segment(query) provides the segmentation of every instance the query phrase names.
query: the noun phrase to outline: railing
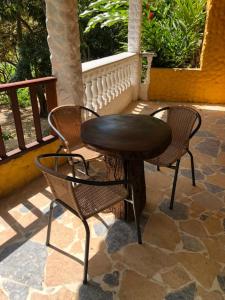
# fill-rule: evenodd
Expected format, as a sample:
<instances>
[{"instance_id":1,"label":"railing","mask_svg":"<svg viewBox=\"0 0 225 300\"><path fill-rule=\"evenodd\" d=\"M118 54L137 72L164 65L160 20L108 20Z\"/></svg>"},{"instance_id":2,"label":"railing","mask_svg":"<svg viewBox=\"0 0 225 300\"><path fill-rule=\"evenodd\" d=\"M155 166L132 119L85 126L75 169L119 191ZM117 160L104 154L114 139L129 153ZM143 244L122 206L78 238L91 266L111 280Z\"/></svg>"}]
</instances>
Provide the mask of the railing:
<instances>
[{"instance_id":1,"label":"railing","mask_svg":"<svg viewBox=\"0 0 225 300\"><path fill-rule=\"evenodd\" d=\"M10 100L10 104L13 116L17 138L18 148L8 152L6 150L5 142L3 136L3 132L0 123L0 163L5 161L11 158L19 155L42 144L50 142L54 139L54 135L43 136L41 125L37 95L38 93L37 89L41 87L44 89L44 94L46 99L48 112L52 109L57 106L56 85L56 78L52 77L45 77L47 78L42 78L13 83L5 84L0 84L0 93L5 92L8 96ZM21 113L19 105L17 91L22 88L29 88L29 91L31 106L35 134L35 137L30 144L26 144L24 136L24 130L21 117Z\"/></svg>"},{"instance_id":2,"label":"railing","mask_svg":"<svg viewBox=\"0 0 225 300\"><path fill-rule=\"evenodd\" d=\"M85 87L85 94L84 105L102 114L117 113L121 111L133 100L137 100L140 77L139 74L139 55L125 52L120 54L111 56L104 58L91 61L82 64L83 80Z\"/></svg>"},{"instance_id":3,"label":"railing","mask_svg":"<svg viewBox=\"0 0 225 300\"><path fill-rule=\"evenodd\" d=\"M146 56L148 61L147 68L147 75L144 84L141 84L141 58L139 54L125 52L120 54L111 56L104 58L91 61L82 64L83 79L84 85L84 106L91 108L102 115L120 113L128 106L130 102L139 98L146 100L150 77L149 78L151 62L153 55L152 53L145 53L141 56ZM17 144L12 147L12 149L7 149L0 120L0 163L36 147L53 140L55 136L49 135L45 136L43 135L39 111L41 106L38 105L37 92L38 87L44 89L44 93L49 111L53 108L57 106L56 85L56 78L51 77L37 79L0 85L0 93L4 92L9 96L12 115L12 122L15 126L15 130L17 138ZM30 97L30 113L33 119L33 125L34 137L30 143L25 138L23 124L21 115L21 111L19 105L17 91L22 88L28 88Z\"/></svg>"}]
</instances>

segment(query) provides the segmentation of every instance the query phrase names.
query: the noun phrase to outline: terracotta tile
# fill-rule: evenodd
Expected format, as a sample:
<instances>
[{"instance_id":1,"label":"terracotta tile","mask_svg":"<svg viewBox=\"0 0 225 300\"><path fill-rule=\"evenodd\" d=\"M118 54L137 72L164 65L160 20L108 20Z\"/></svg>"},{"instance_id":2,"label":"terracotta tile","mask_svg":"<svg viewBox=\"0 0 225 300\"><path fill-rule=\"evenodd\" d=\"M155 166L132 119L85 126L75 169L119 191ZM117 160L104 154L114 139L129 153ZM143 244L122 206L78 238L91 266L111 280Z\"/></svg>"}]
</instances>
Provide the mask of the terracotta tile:
<instances>
[{"instance_id":1,"label":"terracotta tile","mask_svg":"<svg viewBox=\"0 0 225 300\"><path fill-rule=\"evenodd\" d=\"M166 196L165 192L158 191L149 189L150 188L146 188L146 203L145 210L149 212L151 212L155 211L155 210L163 200Z\"/></svg>"},{"instance_id":2,"label":"terracotta tile","mask_svg":"<svg viewBox=\"0 0 225 300\"><path fill-rule=\"evenodd\" d=\"M22 217L18 220L18 223L25 228L32 224L33 223L38 220L38 217L34 214L31 212L29 212L29 213Z\"/></svg>"},{"instance_id":3,"label":"terracotta tile","mask_svg":"<svg viewBox=\"0 0 225 300\"><path fill-rule=\"evenodd\" d=\"M164 252L158 248L152 247L145 244L140 245L134 244L126 247L121 253L117 254L116 259L125 264L128 268L136 271L146 276L151 277L155 275L159 271L165 268L170 267L176 264L176 260L173 256L168 254Z\"/></svg>"},{"instance_id":4,"label":"terracotta tile","mask_svg":"<svg viewBox=\"0 0 225 300\"><path fill-rule=\"evenodd\" d=\"M220 187L225 188L225 174L215 174L217 175L208 176L207 181L212 184L216 185Z\"/></svg>"},{"instance_id":5,"label":"terracotta tile","mask_svg":"<svg viewBox=\"0 0 225 300\"><path fill-rule=\"evenodd\" d=\"M110 260L105 253L101 251L97 253L89 259L89 267L88 272L92 278L93 277L98 276L103 274L108 273L111 271L112 265Z\"/></svg>"},{"instance_id":6,"label":"terracotta tile","mask_svg":"<svg viewBox=\"0 0 225 300\"><path fill-rule=\"evenodd\" d=\"M91 257L97 253L101 251L105 251L106 247L105 242L103 238L91 238L90 243L90 257Z\"/></svg>"},{"instance_id":7,"label":"terracotta tile","mask_svg":"<svg viewBox=\"0 0 225 300\"><path fill-rule=\"evenodd\" d=\"M215 238L209 239L202 239L208 251L210 258L220 263L225 263L225 252L224 241L219 237Z\"/></svg>"},{"instance_id":8,"label":"terracotta tile","mask_svg":"<svg viewBox=\"0 0 225 300\"><path fill-rule=\"evenodd\" d=\"M206 231L201 223L202 222L200 222L196 220L189 220L187 221L180 221L180 228L181 230L194 236L201 237L206 237L207 235Z\"/></svg>"},{"instance_id":9,"label":"terracotta tile","mask_svg":"<svg viewBox=\"0 0 225 300\"><path fill-rule=\"evenodd\" d=\"M82 283L83 277L83 264L80 263L76 261L76 260L69 257L56 251L53 251L51 255L50 254L47 260L45 275L45 282L46 286L55 286L62 285L70 283Z\"/></svg>"},{"instance_id":10,"label":"terracotta tile","mask_svg":"<svg viewBox=\"0 0 225 300\"><path fill-rule=\"evenodd\" d=\"M45 194L41 192L36 192L38 193L34 195L36 196L29 197L28 200L31 203L36 207L40 209L46 208L46 207L50 206L50 202L51 202L49 198L48 197L47 198ZM53 198L52 196L51 198Z\"/></svg>"},{"instance_id":11,"label":"terracotta tile","mask_svg":"<svg viewBox=\"0 0 225 300\"><path fill-rule=\"evenodd\" d=\"M72 246L69 252L71 253L69 254L76 255L78 253L82 253L84 252L81 241L76 241Z\"/></svg>"},{"instance_id":12,"label":"terracotta tile","mask_svg":"<svg viewBox=\"0 0 225 300\"><path fill-rule=\"evenodd\" d=\"M213 216L209 216L203 223L204 227L206 228L209 233L209 234L213 235L221 233L224 231L224 227L223 229L221 219L217 218Z\"/></svg>"},{"instance_id":13,"label":"terracotta tile","mask_svg":"<svg viewBox=\"0 0 225 300\"><path fill-rule=\"evenodd\" d=\"M219 199L213 194L206 191L202 192L192 196L193 202L191 206L191 209L196 210L194 209L199 210L201 211L208 210L220 209L223 206L221 200Z\"/></svg>"},{"instance_id":14,"label":"terracotta tile","mask_svg":"<svg viewBox=\"0 0 225 300\"><path fill-rule=\"evenodd\" d=\"M0 289L0 299L3 300L8 300L9 299L4 292Z\"/></svg>"},{"instance_id":15,"label":"terracotta tile","mask_svg":"<svg viewBox=\"0 0 225 300\"><path fill-rule=\"evenodd\" d=\"M195 188L192 184L192 183L191 179L187 178L183 176L179 176L178 178L176 190L176 196L178 199L178 195L184 194L188 196L190 196L198 193L202 191L202 188L198 182Z\"/></svg>"},{"instance_id":16,"label":"terracotta tile","mask_svg":"<svg viewBox=\"0 0 225 300\"><path fill-rule=\"evenodd\" d=\"M150 191L152 190L156 190L158 191L162 189L168 188L171 184L172 182L172 178L171 178L168 176L167 176L161 172L156 172L152 173L146 172L145 175L146 187L150 189Z\"/></svg>"},{"instance_id":17,"label":"terracotta tile","mask_svg":"<svg viewBox=\"0 0 225 300\"><path fill-rule=\"evenodd\" d=\"M165 288L164 288L158 284L155 283L148 280L144 277L132 271L126 271L123 275L121 286L119 293L119 298L122 300L147 300L151 299L158 300L164 299L165 295Z\"/></svg>"},{"instance_id":18,"label":"terracotta tile","mask_svg":"<svg viewBox=\"0 0 225 300\"><path fill-rule=\"evenodd\" d=\"M201 285L208 289L212 286L213 282L218 274L219 274L220 266L218 263L207 258L203 255L196 253L178 253L177 255L176 253L176 258L180 261L187 271L190 272Z\"/></svg>"},{"instance_id":19,"label":"terracotta tile","mask_svg":"<svg viewBox=\"0 0 225 300\"><path fill-rule=\"evenodd\" d=\"M217 162L222 165L225 166L225 152L221 152L217 158Z\"/></svg>"},{"instance_id":20,"label":"terracotta tile","mask_svg":"<svg viewBox=\"0 0 225 300\"><path fill-rule=\"evenodd\" d=\"M30 300L78 300L79 298L79 297L78 293L73 292L63 287L64 288L59 289L59 291L55 292L52 294L45 294L37 292L33 292L30 297Z\"/></svg>"},{"instance_id":21,"label":"terracotta tile","mask_svg":"<svg viewBox=\"0 0 225 300\"><path fill-rule=\"evenodd\" d=\"M167 284L173 289L177 289L189 282L191 281L190 277L189 276L184 269L179 266L176 266L176 267L169 271L165 273L162 273L161 275L165 284Z\"/></svg>"},{"instance_id":22,"label":"terracotta tile","mask_svg":"<svg viewBox=\"0 0 225 300\"><path fill-rule=\"evenodd\" d=\"M35 235L31 237L31 240L38 242L42 244L45 244L47 235L47 225L43 228L39 230L41 231L38 231Z\"/></svg>"},{"instance_id":23,"label":"terracotta tile","mask_svg":"<svg viewBox=\"0 0 225 300\"><path fill-rule=\"evenodd\" d=\"M165 248L171 250L175 250L176 246L180 241L180 236L178 232L177 228L173 220L164 214L160 213L157 213L152 215L149 219L145 228L143 237L146 242L159 246L161 248Z\"/></svg>"},{"instance_id":24,"label":"terracotta tile","mask_svg":"<svg viewBox=\"0 0 225 300\"><path fill-rule=\"evenodd\" d=\"M14 237L17 235L17 232L11 228L6 230L5 230L1 232L0 233L0 245L2 245L7 242L8 242Z\"/></svg>"},{"instance_id":25,"label":"terracotta tile","mask_svg":"<svg viewBox=\"0 0 225 300\"><path fill-rule=\"evenodd\" d=\"M197 292L198 295L202 297L202 300L224 300L224 298L220 291L213 291L209 292L204 290L204 289L199 286Z\"/></svg>"},{"instance_id":26,"label":"terracotta tile","mask_svg":"<svg viewBox=\"0 0 225 300\"><path fill-rule=\"evenodd\" d=\"M74 236L75 234L73 229L67 227L63 224L56 221L54 221L52 222L51 235L50 242L51 244L60 248L67 248L74 240Z\"/></svg>"}]
</instances>

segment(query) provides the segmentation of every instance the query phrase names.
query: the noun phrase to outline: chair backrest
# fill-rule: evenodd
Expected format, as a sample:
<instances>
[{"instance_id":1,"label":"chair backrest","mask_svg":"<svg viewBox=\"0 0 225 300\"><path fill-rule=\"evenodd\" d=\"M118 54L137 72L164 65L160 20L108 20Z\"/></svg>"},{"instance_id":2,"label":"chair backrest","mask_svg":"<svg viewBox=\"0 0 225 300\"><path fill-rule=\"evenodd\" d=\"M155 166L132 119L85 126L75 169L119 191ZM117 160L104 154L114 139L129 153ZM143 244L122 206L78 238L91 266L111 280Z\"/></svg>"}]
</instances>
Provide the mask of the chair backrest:
<instances>
[{"instance_id":1,"label":"chair backrest","mask_svg":"<svg viewBox=\"0 0 225 300\"><path fill-rule=\"evenodd\" d=\"M50 112L48 120L49 120L49 123L52 128L58 135L63 141L69 149L71 149L80 144L81 144L80 133L82 120L81 115L81 107L79 106L67 105L63 106L60 106L55 108ZM61 138L62 135L64 139Z\"/></svg>"},{"instance_id":2,"label":"chair backrest","mask_svg":"<svg viewBox=\"0 0 225 300\"><path fill-rule=\"evenodd\" d=\"M198 111L195 109L191 107L185 106L179 105L181 106L173 106L165 107L154 112L152 115L154 115L157 113L165 111L167 112L167 122L170 126L172 130L172 142L170 143L187 148L189 147L189 141L192 136L197 132L201 125L201 117Z\"/></svg>"},{"instance_id":3,"label":"chair backrest","mask_svg":"<svg viewBox=\"0 0 225 300\"><path fill-rule=\"evenodd\" d=\"M82 211L81 213L80 207L75 194L73 183L66 178L68 177L64 174L54 170L53 168L49 167L49 165L54 165L54 161L49 161L49 158L54 158L54 154L50 155L46 154L48 155L42 155L36 158L36 163L37 167L41 170L45 177L47 182L49 185L52 193L55 199L59 200L68 207L75 211L80 218L83 218Z\"/></svg>"}]
</instances>

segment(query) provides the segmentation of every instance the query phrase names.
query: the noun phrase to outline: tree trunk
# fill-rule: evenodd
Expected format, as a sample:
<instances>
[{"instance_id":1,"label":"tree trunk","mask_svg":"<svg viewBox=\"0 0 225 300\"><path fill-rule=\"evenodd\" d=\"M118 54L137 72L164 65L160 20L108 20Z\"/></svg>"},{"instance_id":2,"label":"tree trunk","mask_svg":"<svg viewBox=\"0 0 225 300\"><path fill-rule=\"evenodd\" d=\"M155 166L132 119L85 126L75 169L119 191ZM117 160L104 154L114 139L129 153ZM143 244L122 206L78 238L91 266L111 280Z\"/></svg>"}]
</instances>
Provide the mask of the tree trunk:
<instances>
[{"instance_id":1,"label":"tree trunk","mask_svg":"<svg viewBox=\"0 0 225 300\"><path fill-rule=\"evenodd\" d=\"M45 118L47 118L48 115L47 106L45 95L42 87L38 86L37 89L37 96L39 101L40 111L40 117Z\"/></svg>"}]
</instances>

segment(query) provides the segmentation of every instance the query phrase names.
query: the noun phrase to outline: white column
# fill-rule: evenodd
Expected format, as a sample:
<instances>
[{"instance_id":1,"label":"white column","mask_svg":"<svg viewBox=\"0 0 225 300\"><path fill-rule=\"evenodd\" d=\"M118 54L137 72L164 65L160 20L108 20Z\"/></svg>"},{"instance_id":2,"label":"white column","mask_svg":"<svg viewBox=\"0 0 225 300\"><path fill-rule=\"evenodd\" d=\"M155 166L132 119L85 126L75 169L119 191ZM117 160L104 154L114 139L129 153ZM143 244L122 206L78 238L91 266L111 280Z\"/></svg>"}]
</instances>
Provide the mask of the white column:
<instances>
[{"instance_id":1,"label":"white column","mask_svg":"<svg viewBox=\"0 0 225 300\"><path fill-rule=\"evenodd\" d=\"M129 0L129 12L128 31L128 52L140 53L141 36L141 32L142 12L142 0Z\"/></svg>"},{"instance_id":2,"label":"white column","mask_svg":"<svg viewBox=\"0 0 225 300\"><path fill-rule=\"evenodd\" d=\"M46 21L48 33L48 42L51 55L51 59L53 75L57 77L57 89L58 105L69 104L78 104L82 105L84 101L83 98L84 92L82 80L82 73L80 53L80 41L78 20L77 7L77 0L68 0L64 1L60 0L46 0Z\"/></svg>"},{"instance_id":3,"label":"white column","mask_svg":"<svg viewBox=\"0 0 225 300\"><path fill-rule=\"evenodd\" d=\"M142 12L142 0L129 0L129 11L128 32L128 52L132 52L135 53L140 54L141 48L141 34ZM131 83L133 87L133 100L138 100L140 87L141 79L141 57L138 58L140 59L138 59L133 67L132 74Z\"/></svg>"}]
</instances>

